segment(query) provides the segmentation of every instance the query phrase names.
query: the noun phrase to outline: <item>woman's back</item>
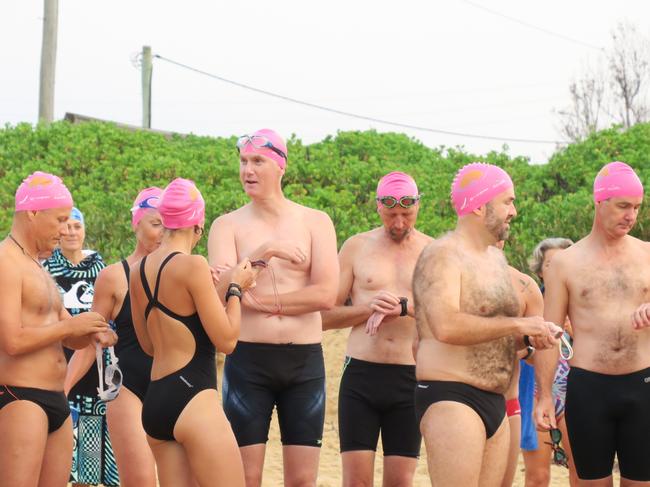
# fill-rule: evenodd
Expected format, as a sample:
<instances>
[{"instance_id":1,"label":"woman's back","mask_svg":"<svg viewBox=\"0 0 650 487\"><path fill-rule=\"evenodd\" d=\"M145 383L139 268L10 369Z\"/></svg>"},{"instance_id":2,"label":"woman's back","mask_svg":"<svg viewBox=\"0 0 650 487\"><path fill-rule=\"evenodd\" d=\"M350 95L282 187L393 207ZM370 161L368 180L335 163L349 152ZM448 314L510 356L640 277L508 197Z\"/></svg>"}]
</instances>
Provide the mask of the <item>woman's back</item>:
<instances>
[{"instance_id":1,"label":"woman's back","mask_svg":"<svg viewBox=\"0 0 650 487\"><path fill-rule=\"evenodd\" d=\"M144 309L139 311L144 313L147 328L154 350L154 361L152 371L152 380L157 380L181 369L193 363L207 373L214 371L216 349L203 327L188 281L193 278L187 272L195 258L178 252L173 252L166 255L157 251L143 259L139 265L140 288L144 299L138 300L144 305Z\"/></svg>"}]
</instances>

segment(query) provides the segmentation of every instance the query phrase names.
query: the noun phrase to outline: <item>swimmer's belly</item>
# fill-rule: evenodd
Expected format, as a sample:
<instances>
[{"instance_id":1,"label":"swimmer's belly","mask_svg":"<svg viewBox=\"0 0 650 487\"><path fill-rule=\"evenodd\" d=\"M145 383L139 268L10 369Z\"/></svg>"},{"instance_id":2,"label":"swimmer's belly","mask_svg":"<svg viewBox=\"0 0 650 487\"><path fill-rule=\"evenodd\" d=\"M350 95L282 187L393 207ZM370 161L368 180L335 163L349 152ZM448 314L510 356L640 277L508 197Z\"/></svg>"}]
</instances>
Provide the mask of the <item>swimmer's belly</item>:
<instances>
[{"instance_id":1,"label":"swimmer's belly","mask_svg":"<svg viewBox=\"0 0 650 487\"><path fill-rule=\"evenodd\" d=\"M40 350L17 356L9 356L0 351L0 384L37 388L58 391L63 390L67 366L65 358L60 346L57 344Z\"/></svg>"},{"instance_id":2,"label":"swimmer's belly","mask_svg":"<svg viewBox=\"0 0 650 487\"><path fill-rule=\"evenodd\" d=\"M410 318L398 318L388 323L380 325L378 333L372 337L365 332L365 324L356 326L351 330L345 354L354 358L371 362L392 364L415 365L415 360L413 354L413 344L416 337L414 320Z\"/></svg>"},{"instance_id":3,"label":"swimmer's belly","mask_svg":"<svg viewBox=\"0 0 650 487\"><path fill-rule=\"evenodd\" d=\"M285 344L289 343L302 344L320 343L322 339L322 322L320 312L315 312L294 316L279 316L247 311L242 317L239 341L247 342Z\"/></svg>"},{"instance_id":4,"label":"swimmer's belly","mask_svg":"<svg viewBox=\"0 0 650 487\"><path fill-rule=\"evenodd\" d=\"M650 329L634 330L630 327L616 327L604 325L599 329L587 331L576 327L574 334L574 341L573 345L574 355L569 365L600 373L617 375L630 373L650 367Z\"/></svg>"},{"instance_id":5,"label":"swimmer's belly","mask_svg":"<svg viewBox=\"0 0 650 487\"><path fill-rule=\"evenodd\" d=\"M493 363L484 365L480 376L475 373L476 365L472 366L467 360L467 347L443 344L434 339L420 340L416 360L416 380L434 380L462 382L483 390L501 394L505 394L511 382L514 365L514 360L510 363L497 364Z\"/></svg>"}]
</instances>

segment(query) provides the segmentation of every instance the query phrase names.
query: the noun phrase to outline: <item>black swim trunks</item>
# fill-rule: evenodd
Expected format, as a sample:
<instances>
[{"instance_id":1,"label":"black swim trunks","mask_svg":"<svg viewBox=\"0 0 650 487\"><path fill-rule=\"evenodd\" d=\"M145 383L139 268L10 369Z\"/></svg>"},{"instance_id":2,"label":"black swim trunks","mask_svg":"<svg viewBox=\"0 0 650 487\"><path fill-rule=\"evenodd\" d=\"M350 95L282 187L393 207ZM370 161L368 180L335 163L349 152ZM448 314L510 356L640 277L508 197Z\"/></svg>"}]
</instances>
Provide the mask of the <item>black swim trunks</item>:
<instances>
[{"instance_id":1,"label":"black swim trunks","mask_svg":"<svg viewBox=\"0 0 650 487\"><path fill-rule=\"evenodd\" d=\"M418 458L421 444L421 437L415 417L415 408L413 392L416 383L415 374L415 366L377 363L346 357L345 368L341 379L339 395L339 431L341 452L365 450L375 451L380 431L384 456L392 455Z\"/></svg>"},{"instance_id":2,"label":"black swim trunks","mask_svg":"<svg viewBox=\"0 0 650 487\"><path fill-rule=\"evenodd\" d=\"M615 453L618 458L621 477L636 481L650 481L650 368L623 375L610 375L598 373L572 366L568 378L566 404L566 422L576 470L580 480L595 480L611 476Z\"/></svg>"},{"instance_id":3,"label":"black swim trunks","mask_svg":"<svg viewBox=\"0 0 650 487\"><path fill-rule=\"evenodd\" d=\"M239 341L233 353L226 357L223 380L223 407L240 447L249 445L266 443L273 409L277 405L282 444L320 447L322 441L325 407L325 371L321 344L272 344L243 342Z\"/></svg>"},{"instance_id":4,"label":"black swim trunks","mask_svg":"<svg viewBox=\"0 0 650 487\"><path fill-rule=\"evenodd\" d=\"M449 381L418 381L415 391L415 400L418 426L423 416L430 405L441 401L452 401L467 405L477 413L483 422L488 440L493 436L503 421L506 414L506 404L504 395L482 390L464 383Z\"/></svg>"},{"instance_id":5,"label":"black swim trunks","mask_svg":"<svg viewBox=\"0 0 650 487\"><path fill-rule=\"evenodd\" d=\"M48 433L51 433L59 429L70 415L70 410L67 398L62 391L52 391L34 388L0 385L0 409L12 402L22 400L33 402L43 409L48 419Z\"/></svg>"}]
</instances>

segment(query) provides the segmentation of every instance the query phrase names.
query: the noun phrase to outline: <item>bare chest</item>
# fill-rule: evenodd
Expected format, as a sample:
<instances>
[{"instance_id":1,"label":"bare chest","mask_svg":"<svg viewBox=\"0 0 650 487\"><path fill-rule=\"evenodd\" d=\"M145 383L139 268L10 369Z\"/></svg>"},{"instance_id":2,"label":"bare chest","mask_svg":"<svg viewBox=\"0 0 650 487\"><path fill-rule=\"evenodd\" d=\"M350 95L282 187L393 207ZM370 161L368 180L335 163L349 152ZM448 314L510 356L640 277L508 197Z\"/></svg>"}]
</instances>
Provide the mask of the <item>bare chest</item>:
<instances>
[{"instance_id":1,"label":"bare chest","mask_svg":"<svg viewBox=\"0 0 650 487\"><path fill-rule=\"evenodd\" d=\"M54 311L58 312L61 308L61 299L55 283L51 277L45 270L30 266L31 267L25 269L25 273L23 277L22 300L22 309L38 316L44 316Z\"/></svg>"},{"instance_id":2,"label":"bare chest","mask_svg":"<svg viewBox=\"0 0 650 487\"><path fill-rule=\"evenodd\" d=\"M283 267L305 271L311 268L311 257L312 237L310 229L300 217L288 217L272 225L260 220L253 220L241 222L236 229L235 238L238 260L249 256L262 245L269 244L276 248L287 250L298 245L306 255L305 261L300 264L294 264L284 260L274 259L272 266L277 267Z\"/></svg>"},{"instance_id":3,"label":"bare chest","mask_svg":"<svg viewBox=\"0 0 650 487\"><path fill-rule=\"evenodd\" d=\"M489 263L488 262L470 262L463 268L461 276L461 286L460 307L462 311L473 314L486 317L501 316L507 316L514 317L520 314L521 305L520 300L512 284L511 277L505 262L494 261Z\"/></svg>"},{"instance_id":4,"label":"bare chest","mask_svg":"<svg viewBox=\"0 0 650 487\"><path fill-rule=\"evenodd\" d=\"M354 265L354 290L361 291L395 290L411 292L413 273L419 255L414 252L386 252L382 249L370 247L359 253Z\"/></svg>"},{"instance_id":5,"label":"bare chest","mask_svg":"<svg viewBox=\"0 0 650 487\"><path fill-rule=\"evenodd\" d=\"M620 265L585 266L572 272L568 285L572 306L586 307L591 308L603 306L611 306L614 302L619 306L628 306L634 308L642 303L650 301L650 266L644 265L634 265L630 263L624 263Z\"/></svg>"}]
</instances>

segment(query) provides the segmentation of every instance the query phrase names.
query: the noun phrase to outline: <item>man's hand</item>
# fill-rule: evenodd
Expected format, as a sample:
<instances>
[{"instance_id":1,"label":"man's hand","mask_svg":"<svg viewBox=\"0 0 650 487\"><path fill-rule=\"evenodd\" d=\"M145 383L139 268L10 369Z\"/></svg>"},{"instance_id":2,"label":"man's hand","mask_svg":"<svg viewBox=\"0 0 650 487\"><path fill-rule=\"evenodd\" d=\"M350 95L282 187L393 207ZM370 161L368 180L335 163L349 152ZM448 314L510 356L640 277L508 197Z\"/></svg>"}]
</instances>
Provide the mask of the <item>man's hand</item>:
<instances>
[{"instance_id":1,"label":"man's hand","mask_svg":"<svg viewBox=\"0 0 650 487\"><path fill-rule=\"evenodd\" d=\"M633 328L638 330L643 328L650 327L650 303L644 303L638 307L636 311L632 314L632 320Z\"/></svg>"},{"instance_id":2,"label":"man's hand","mask_svg":"<svg viewBox=\"0 0 650 487\"><path fill-rule=\"evenodd\" d=\"M372 336L376 335L379 327L383 320L386 315L375 311L371 315L368 319L366 325L366 333Z\"/></svg>"},{"instance_id":3,"label":"man's hand","mask_svg":"<svg viewBox=\"0 0 650 487\"><path fill-rule=\"evenodd\" d=\"M383 314L387 316L399 316L401 312L401 305L398 297L388 291L382 290L377 293L372 299L369 306L373 312Z\"/></svg>"},{"instance_id":4,"label":"man's hand","mask_svg":"<svg viewBox=\"0 0 650 487\"><path fill-rule=\"evenodd\" d=\"M277 257L277 258L289 261L295 264L303 263L306 259L306 254L302 244L292 240L279 240L269 243L268 248L268 253L269 257Z\"/></svg>"},{"instance_id":5,"label":"man's hand","mask_svg":"<svg viewBox=\"0 0 650 487\"><path fill-rule=\"evenodd\" d=\"M535 407L534 414L535 421L537 428L546 431L557 428L555 413L555 406L552 397L539 397Z\"/></svg>"},{"instance_id":6,"label":"man's hand","mask_svg":"<svg viewBox=\"0 0 650 487\"><path fill-rule=\"evenodd\" d=\"M70 337L78 338L93 334L97 334L104 333L110 330L109 325L101 314L92 311L81 313L73 317L69 321L69 325Z\"/></svg>"},{"instance_id":7,"label":"man's hand","mask_svg":"<svg viewBox=\"0 0 650 487\"><path fill-rule=\"evenodd\" d=\"M563 329L551 322L547 322L541 316L534 316L530 317L520 318L520 333L528 338L531 346L539 350L547 349L558 345L558 339L563 334Z\"/></svg>"}]
</instances>

